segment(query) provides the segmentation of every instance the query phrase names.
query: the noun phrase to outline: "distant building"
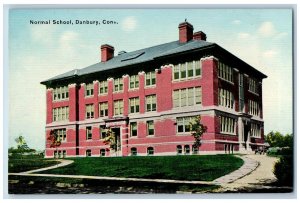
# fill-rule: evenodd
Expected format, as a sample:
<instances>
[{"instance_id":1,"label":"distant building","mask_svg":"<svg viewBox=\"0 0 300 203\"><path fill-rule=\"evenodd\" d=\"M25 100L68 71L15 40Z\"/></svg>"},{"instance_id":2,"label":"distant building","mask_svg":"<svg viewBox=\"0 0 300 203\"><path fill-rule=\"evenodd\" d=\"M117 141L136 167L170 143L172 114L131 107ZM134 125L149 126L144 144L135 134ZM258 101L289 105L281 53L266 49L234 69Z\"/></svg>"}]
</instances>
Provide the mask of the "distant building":
<instances>
[{"instance_id":1,"label":"distant building","mask_svg":"<svg viewBox=\"0 0 300 203\"><path fill-rule=\"evenodd\" d=\"M247 152L264 145L264 130L262 96L262 79L268 77L216 44L206 41L206 34L202 32L193 32L193 26L187 22L179 23L179 40L131 52L120 51L118 55L114 56L114 47L106 44L101 46L101 62L95 64L82 69L70 71L42 82L47 88L47 103L46 138L51 130L55 130L61 139L61 145L57 148L50 148L50 144L46 143L46 157L61 156L71 157L100 156L164 155ZM207 127L207 132L203 135L201 149L193 148L194 139L191 135L190 123L196 115L201 115L203 124ZM108 127L112 129L118 145L117 151L112 150L103 143Z\"/></svg>"}]
</instances>

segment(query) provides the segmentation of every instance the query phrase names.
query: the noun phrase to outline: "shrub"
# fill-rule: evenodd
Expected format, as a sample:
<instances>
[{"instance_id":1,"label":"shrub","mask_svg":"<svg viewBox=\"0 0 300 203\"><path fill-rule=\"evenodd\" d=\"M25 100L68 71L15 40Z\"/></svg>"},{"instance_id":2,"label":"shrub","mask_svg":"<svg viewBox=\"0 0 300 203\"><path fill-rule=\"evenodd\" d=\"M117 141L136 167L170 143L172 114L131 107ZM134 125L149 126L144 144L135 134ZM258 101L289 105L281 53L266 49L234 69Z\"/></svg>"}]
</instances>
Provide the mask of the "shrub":
<instances>
[{"instance_id":1,"label":"shrub","mask_svg":"<svg viewBox=\"0 0 300 203\"><path fill-rule=\"evenodd\" d=\"M291 155L283 155L285 156L281 156L279 161L276 162L274 166L274 175L275 175L277 179L279 184L285 186L293 186L293 156Z\"/></svg>"}]
</instances>

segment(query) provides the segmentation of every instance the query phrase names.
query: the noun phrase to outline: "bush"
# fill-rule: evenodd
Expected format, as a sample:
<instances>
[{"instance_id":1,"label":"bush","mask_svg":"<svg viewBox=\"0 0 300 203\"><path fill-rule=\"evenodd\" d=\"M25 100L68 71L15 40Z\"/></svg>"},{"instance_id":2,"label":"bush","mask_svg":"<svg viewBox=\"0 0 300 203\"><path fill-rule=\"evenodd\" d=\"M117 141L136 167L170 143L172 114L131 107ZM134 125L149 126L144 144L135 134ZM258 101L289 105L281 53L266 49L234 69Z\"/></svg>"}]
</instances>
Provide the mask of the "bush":
<instances>
[{"instance_id":1,"label":"bush","mask_svg":"<svg viewBox=\"0 0 300 203\"><path fill-rule=\"evenodd\" d=\"M283 155L285 156L281 156L279 161L275 163L274 168L274 175L275 175L277 179L279 184L285 186L293 186L293 156L291 155Z\"/></svg>"}]
</instances>

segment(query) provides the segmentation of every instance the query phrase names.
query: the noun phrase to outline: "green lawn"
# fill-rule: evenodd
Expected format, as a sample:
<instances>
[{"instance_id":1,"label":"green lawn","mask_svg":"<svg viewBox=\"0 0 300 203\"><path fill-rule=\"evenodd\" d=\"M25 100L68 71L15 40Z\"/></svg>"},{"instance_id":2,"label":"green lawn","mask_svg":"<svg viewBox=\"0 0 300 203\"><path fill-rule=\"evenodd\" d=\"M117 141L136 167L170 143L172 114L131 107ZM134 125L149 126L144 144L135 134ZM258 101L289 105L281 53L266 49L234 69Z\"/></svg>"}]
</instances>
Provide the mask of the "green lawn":
<instances>
[{"instance_id":1,"label":"green lawn","mask_svg":"<svg viewBox=\"0 0 300 203\"><path fill-rule=\"evenodd\" d=\"M66 174L73 175L109 176L112 177L123 177L146 178L153 179L157 178L164 179L189 180L197 180L210 181L227 174L237 169L242 166L243 160L232 155L203 155L199 156L164 156L132 157L114 157L110 158L100 157L75 158L73 164L64 167L41 172L38 173Z\"/></svg>"},{"instance_id":2,"label":"green lawn","mask_svg":"<svg viewBox=\"0 0 300 203\"><path fill-rule=\"evenodd\" d=\"M43 157L39 156L11 156L13 157L9 157L8 164L8 172L10 173L14 173L23 172L40 168L51 166L61 162L51 159L44 159Z\"/></svg>"}]
</instances>

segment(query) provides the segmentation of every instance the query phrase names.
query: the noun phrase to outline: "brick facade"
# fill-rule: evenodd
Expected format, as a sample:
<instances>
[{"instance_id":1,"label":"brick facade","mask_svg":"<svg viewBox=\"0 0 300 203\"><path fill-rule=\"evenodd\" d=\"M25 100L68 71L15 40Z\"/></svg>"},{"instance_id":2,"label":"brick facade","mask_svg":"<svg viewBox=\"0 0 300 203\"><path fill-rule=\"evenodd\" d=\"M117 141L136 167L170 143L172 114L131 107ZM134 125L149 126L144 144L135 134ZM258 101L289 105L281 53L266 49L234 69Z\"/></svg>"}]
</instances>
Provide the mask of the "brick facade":
<instances>
[{"instance_id":1,"label":"brick facade","mask_svg":"<svg viewBox=\"0 0 300 203\"><path fill-rule=\"evenodd\" d=\"M75 80L62 79L51 83L41 82L47 86L47 97L46 139L52 129L66 129L66 138L58 148L50 148L50 143L46 142L46 157L53 157L55 151L62 156L70 157L79 156L130 156L135 149L138 155L148 155L153 148L154 155L177 155L181 146L182 154L189 154L196 153L200 154L209 153L227 153L235 151L244 152L253 150L264 144L262 97L262 76L254 69L247 69L248 64L242 69L229 59L228 63L232 68L233 81L229 82L219 77L218 72L220 58L226 63L226 57L218 52L211 52L210 56L200 51L183 56L150 62L141 63L139 69L135 70L129 66L120 71L116 71L114 77L104 71L100 76L89 74ZM202 144L198 152L193 150L194 139L189 132L178 132L178 118L193 116L201 115L201 121L207 128L207 132L203 135ZM201 104L197 104L178 108L174 108L174 90L201 87L202 93ZM188 79L180 80L174 80L174 65L185 62L191 60L198 61L201 68L201 74ZM117 151L110 149L108 145L104 144L101 134L100 126L110 128L114 131L120 147ZM179 24L179 43L187 43L193 39L193 29L188 22ZM219 105L219 92L220 88L232 93L234 98L233 108L229 108ZM62 121L53 121L54 108L69 106L69 118ZM68 99L56 101L53 100L54 89L65 84L68 88ZM113 53L114 48L109 45L101 46L102 63L107 63L114 58ZM239 74L243 74L244 99L245 107L244 111L239 111ZM221 132L221 117L231 119L234 133L227 133ZM156 95L156 110L147 112L146 99L150 95ZM249 115L249 98L259 104L259 116ZM139 113L129 113L130 105L129 98L139 98ZM123 100L123 115L114 116L114 104L116 100ZM258 93L253 93L248 90L248 83L249 77L257 79ZM99 112L99 103L108 102L108 116L100 117ZM114 92L114 81L117 77L123 79L123 90L119 92ZM149 71L155 73L155 85L146 86L146 75ZM130 89L130 75L138 75L139 88ZM89 103L94 105L93 118L86 118L86 107ZM252 136L250 127L253 122L259 126L260 136ZM99 94L99 86L101 81L107 81L108 91L104 94ZM153 121L154 129L154 135L148 135L147 121ZM131 136L130 123L137 123L137 136ZM85 95L87 84L93 84L93 93L90 97ZM193 40L205 41L207 36L202 31L200 36ZM91 128L91 139L87 139L87 132ZM105 53L104 49L108 49L109 53Z\"/></svg>"}]
</instances>

